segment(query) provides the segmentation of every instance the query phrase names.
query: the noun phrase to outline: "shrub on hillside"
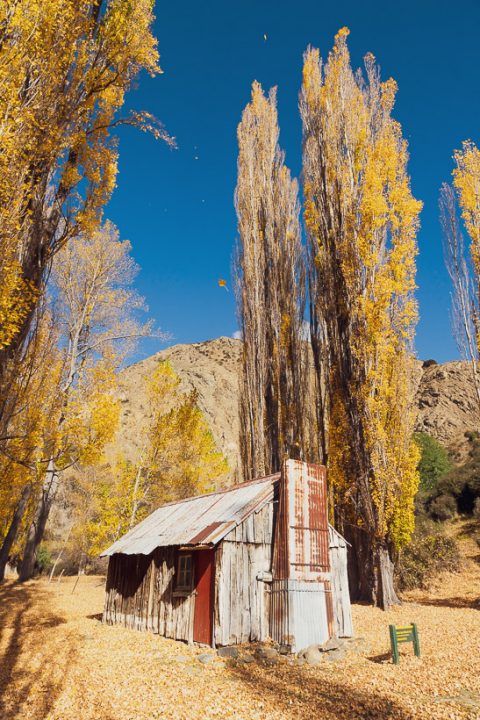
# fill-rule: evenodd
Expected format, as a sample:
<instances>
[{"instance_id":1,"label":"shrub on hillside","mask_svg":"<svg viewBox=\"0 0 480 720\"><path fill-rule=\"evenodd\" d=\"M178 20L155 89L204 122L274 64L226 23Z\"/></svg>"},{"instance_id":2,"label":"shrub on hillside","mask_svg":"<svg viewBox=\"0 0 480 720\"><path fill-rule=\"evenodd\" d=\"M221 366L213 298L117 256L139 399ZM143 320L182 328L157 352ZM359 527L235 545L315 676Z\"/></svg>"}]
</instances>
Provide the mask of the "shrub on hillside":
<instances>
[{"instance_id":1,"label":"shrub on hillside","mask_svg":"<svg viewBox=\"0 0 480 720\"><path fill-rule=\"evenodd\" d=\"M457 504L453 496L444 494L439 496L432 501L429 506L429 514L435 519L441 521L449 520L455 516L457 509Z\"/></svg>"},{"instance_id":2,"label":"shrub on hillside","mask_svg":"<svg viewBox=\"0 0 480 720\"><path fill-rule=\"evenodd\" d=\"M480 497L477 497L475 501L473 514L474 518L480 521Z\"/></svg>"},{"instance_id":3,"label":"shrub on hillside","mask_svg":"<svg viewBox=\"0 0 480 720\"><path fill-rule=\"evenodd\" d=\"M453 466L447 450L436 439L424 432L414 433L414 438L421 451L421 457L418 465L418 469L420 476L420 490L427 493L435 490L440 479L451 470Z\"/></svg>"},{"instance_id":4,"label":"shrub on hillside","mask_svg":"<svg viewBox=\"0 0 480 720\"><path fill-rule=\"evenodd\" d=\"M454 571L459 569L460 561L460 556L457 544L453 538L447 536L439 525L429 520L419 523L415 531L411 543L403 549L397 562L396 571L398 586L400 590L408 590L426 587L436 574L444 570Z\"/></svg>"},{"instance_id":5,"label":"shrub on hillside","mask_svg":"<svg viewBox=\"0 0 480 720\"><path fill-rule=\"evenodd\" d=\"M440 479L437 486L438 490L438 495L450 495L455 499L458 511L463 514L472 514L474 510L476 499L480 497L480 439L477 432L472 432L464 433L470 443L469 456L464 464L454 468Z\"/></svg>"}]
</instances>

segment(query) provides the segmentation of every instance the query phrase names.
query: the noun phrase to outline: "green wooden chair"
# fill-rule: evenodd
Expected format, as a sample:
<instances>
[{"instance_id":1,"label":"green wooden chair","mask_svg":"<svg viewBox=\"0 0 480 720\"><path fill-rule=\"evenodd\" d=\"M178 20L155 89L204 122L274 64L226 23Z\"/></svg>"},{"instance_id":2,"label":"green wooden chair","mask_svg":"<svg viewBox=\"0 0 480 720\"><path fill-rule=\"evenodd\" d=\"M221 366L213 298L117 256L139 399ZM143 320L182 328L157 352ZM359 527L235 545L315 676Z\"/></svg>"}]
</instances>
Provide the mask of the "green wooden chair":
<instances>
[{"instance_id":1,"label":"green wooden chair","mask_svg":"<svg viewBox=\"0 0 480 720\"><path fill-rule=\"evenodd\" d=\"M394 625L389 625L390 636L392 652L392 656L394 664L399 664L399 644L401 643L412 642L414 650L415 656L420 657L420 646L418 630L416 624L412 623L411 625L397 627Z\"/></svg>"}]
</instances>

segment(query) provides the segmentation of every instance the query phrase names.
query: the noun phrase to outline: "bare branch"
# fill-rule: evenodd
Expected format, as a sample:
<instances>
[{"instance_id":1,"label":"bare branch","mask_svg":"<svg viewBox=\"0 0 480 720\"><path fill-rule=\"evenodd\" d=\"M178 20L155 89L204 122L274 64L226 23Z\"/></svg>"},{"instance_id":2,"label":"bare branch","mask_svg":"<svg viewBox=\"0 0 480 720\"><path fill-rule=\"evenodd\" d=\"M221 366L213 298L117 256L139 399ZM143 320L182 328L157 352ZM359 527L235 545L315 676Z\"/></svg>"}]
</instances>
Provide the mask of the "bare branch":
<instances>
[{"instance_id":1,"label":"bare branch","mask_svg":"<svg viewBox=\"0 0 480 720\"><path fill-rule=\"evenodd\" d=\"M478 403L480 408L480 379L478 371L479 354L478 349L478 336L479 310L477 296L474 290L474 282L468 261L465 255L464 241L459 222L456 197L453 188L445 183L441 186L439 202L440 217L445 265L451 280L453 289L451 294L452 302L451 317L453 333L460 353L463 359L471 363L472 376Z\"/></svg>"}]
</instances>

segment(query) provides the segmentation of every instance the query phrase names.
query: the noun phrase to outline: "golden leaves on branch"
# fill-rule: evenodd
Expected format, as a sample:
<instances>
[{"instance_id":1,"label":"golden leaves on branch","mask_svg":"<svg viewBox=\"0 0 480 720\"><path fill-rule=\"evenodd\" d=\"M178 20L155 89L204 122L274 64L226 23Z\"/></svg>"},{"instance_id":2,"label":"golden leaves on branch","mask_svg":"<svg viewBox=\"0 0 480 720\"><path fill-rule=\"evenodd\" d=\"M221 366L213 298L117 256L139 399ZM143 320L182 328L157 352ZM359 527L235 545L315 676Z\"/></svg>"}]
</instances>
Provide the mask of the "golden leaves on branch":
<instances>
[{"instance_id":1,"label":"golden leaves on branch","mask_svg":"<svg viewBox=\"0 0 480 720\"><path fill-rule=\"evenodd\" d=\"M29 312L38 294L33 284L23 279L20 264L14 259L9 262L4 261L1 271L2 287L0 294L0 350L9 346Z\"/></svg>"},{"instance_id":2,"label":"golden leaves on branch","mask_svg":"<svg viewBox=\"0 0 480 720\"><path fill-rule=\"evenodd\" d=\"M144 440L139 456L135 461L119 456L111 466L84 468L80 474L74 495L75 513L74 537L81 537L85 552L90 556L96 555L161 504L214 490L216 481L228 472L228 462L217 448L204 416L198 406L196 392L181 392L179 379L169 362L163 361L146 381L148 400L141 435Z\"/></svg>"},{"instance_id":3,"label":"golden leaves on branch","mask_svg":"<svg viewBox=\"0 0 480 720\"><path fill-rule=\"evenodd\" d=\"M457 191L460 206L464 223L471 240L470 249L477 279L480 275L480 151L472 141L465 141L462 150L454 152L454 158L456 166L453 172L454 186Z\"/></svg>"},{"instance_id":4,"label":"golden leaves on branch","mask_svg":"<svg viewBox=\"0 0 480 720\"><path fill-rule=\"evenodd\" d=\"M413 500L418 484L416 468L417 451L411 440L414 422L410 384L411 346L418 311L414 300L416 240L422 204L412 196L407 168L408 154L399 123L391 117L396 91L394 80L382 82L372 55L365 58L366 78L352 71L347 43L348 29L344 28L336 35L334 47L323 66L318 50L306 50L300 104L304 128L304 173L305 219L308 234L310 261L316 272L311 294L328 368L327 382L330 386L329 461L338 507L368 528L375 535L401 545L407 541L413 528Z\"/></svg>"},{"instance_id":5,"label":"golden leaves on branch","mask_svg":"<svg viewBox=\"0 0 480 720\"><path fill-rule=\"evenodd\" d=\"M153 20L151 0L108 0L103 5L95 0L46 0L42 2L20 1L13 3L2 3L0 9L0 241L0 312L8 315L8 329L0 340L4 347L24 339L33 307L42 289L43 275L54 253L66 242L81 232L94 233L102 220L102 211L115 186L117 170L117 151L111 131L120 124L135 125L172 144L172 140L158 121L148 112L133 112L126 118L118 118L127 91L140 71L145 70L152 75L159 72L157 42L151 31Z\"/></svg>"},{"instance_id":6,"label":"golden leaves on branch","mask_svg":"<svg viewBox=\"0 0 480 720\"><path fill-rule=\"evenodd\" d=\"M49 301L37 306L35 331L30 338L22 363L15 366L7 396L12 405L8 427L11 438L1 439L0 470L0 497L4 498L0 515L0 537L4 537L25 486L32 485L31 503L20 530L21 535L41 492L49 463L53 465L63 488L63 500L69 503L72 497L66 487L65 476L73 465L80 475L100 472L104 448L113 438L119 422L120 402L115 396L117 378L116 371L141 337L150 336L153 331L152 322L139 323L138 313L145 309L143 300L131 287L138 268L130 255L130 242L120 240L117 229L110 223L106 224L90 236L84 234L74 238L56 254L49 289Z\"/></svg>"}]
</instances>

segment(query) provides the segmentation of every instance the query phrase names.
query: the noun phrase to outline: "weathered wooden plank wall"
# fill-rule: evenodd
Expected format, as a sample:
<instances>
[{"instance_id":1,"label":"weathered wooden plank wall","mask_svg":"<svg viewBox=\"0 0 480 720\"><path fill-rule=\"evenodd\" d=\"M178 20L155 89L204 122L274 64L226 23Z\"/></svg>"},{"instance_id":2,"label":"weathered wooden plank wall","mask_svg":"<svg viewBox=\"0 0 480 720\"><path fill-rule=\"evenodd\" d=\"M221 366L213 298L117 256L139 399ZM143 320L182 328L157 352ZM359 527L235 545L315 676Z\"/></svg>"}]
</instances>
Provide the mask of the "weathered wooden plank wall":
<instances>
[{"instance_id":1,"label":"weathered wooden plank wall","mask_svg":"<svg viewBox=\"0 0 480 720\"><path fill-rule=\"evenodd\" d=\"M348 580L347 559L347 546L345 541L332 528L330 531L330 554L332 585L332 595L334 611L335 627L337 637L351 637L353 634L353 628Z\"/></svg>"},{"instance_id":2,"label":"weathered wooden plank wall","mask_svg":"<svg viewBox=\"0 0 480 720\"><path fill-rule=\"evenodd\" d=\"M193 626L195 597L194 593L184 596L177 596L173 589L173 582L175 555L174 548L159 548L150 555L114 555L110 558L107 578L105 606L102 620L109 624L119 624L133 629L153 631L167 637L193 642Z\"/></svg>"},{"instance_id":3,"label":"weathered wooden plank wall","mask_svg":"<svg viewBox=\"0 0 480 720\"><path fill-rule=\"evenodd\" d=\"M271 636L276 640L289 644L290 607L288 581L268 582L268 573L272 571L272 550L277 503L276 499L267 503L260 511L253 513L227 535L217 548L215 555L215 588L214 639L216 645L225 645L266 639ZM193 642L193 628L195 605L195 592L185 596L174 592L174 580L176 548L157 548L151 555L114 555L110 558L107 581L104 622L141 630L149 630L167 637ZM345 540L330 526L329 531L329 550L335 625L335 632L340 638L353 635L347 571L347 546ZM265 582L258 578L267 575Z\"/></svg>"},{"instance_id":4,"label":"weathered wooden plank wall","mask_svg":"<svg viewBox=\"0 0 480 720\"><path fill-rule=\"evenodd\" d=\"M216 551L215 604L215 645L226 645L266 639L269 635L269 584L257 579L257 575L270 572L273 534L273 502L269 502L263 509L251 515L227 535Z\"/></svg>"}]
</instances>

